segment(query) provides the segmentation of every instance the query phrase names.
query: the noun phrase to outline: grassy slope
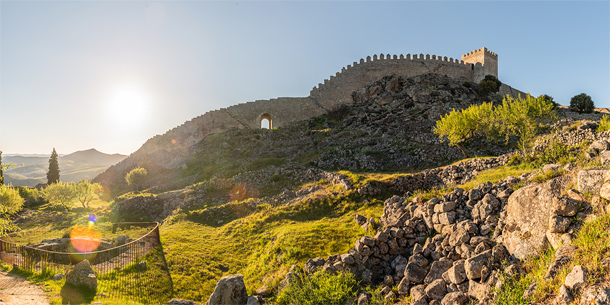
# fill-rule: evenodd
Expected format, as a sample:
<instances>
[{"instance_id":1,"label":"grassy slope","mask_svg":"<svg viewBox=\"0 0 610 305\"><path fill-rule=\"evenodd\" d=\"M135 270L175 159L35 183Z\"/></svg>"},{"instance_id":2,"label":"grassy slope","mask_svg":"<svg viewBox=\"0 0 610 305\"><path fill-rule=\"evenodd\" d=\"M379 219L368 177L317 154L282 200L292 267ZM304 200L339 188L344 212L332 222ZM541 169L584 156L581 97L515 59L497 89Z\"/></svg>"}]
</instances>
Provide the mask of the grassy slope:
<instances>
[{"instance_id":1,"label":"grassy slope","mask_svg":"<svg viewBox=\"0 0 610 305\"><path fill-rule=\"evenodd\" d=\"M251 292L264 286L271 288L277 285L292 264L303 263L310 258L348 252L356 239L368 233L354 222L353 218L356 212L368 216L380 217L383 205L378 201L367 204L352 195L341 195L337 197L326 197L322 199L304 200L293 205L265 209L218 227L204 224L204 220L187 220L185 214L177 214L168 225L162 226L161 234L174 283L176 297L192 299L198 301L206 301L213 289L218 279L229 274L240 273L244 275L247 287Z\"/></svg>"}]
</instances>

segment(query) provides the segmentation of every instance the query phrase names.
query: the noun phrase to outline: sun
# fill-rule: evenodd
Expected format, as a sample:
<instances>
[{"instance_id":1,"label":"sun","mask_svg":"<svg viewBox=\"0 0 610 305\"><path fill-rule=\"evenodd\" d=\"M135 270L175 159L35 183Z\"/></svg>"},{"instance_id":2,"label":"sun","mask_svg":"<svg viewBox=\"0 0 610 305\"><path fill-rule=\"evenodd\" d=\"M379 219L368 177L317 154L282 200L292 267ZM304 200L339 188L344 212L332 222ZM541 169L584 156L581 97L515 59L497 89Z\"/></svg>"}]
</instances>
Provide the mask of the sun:
<instances>
[{"instance_id":1,"label":"sun","mask_svg":"<svg viewBox=\"0 0 610 305\"><path fill-rule=\"evenodd\" d=\"M114 125L120 129L132 129L142 125L147 115L150 104L150 97L142 90L135 86L126 86L118 87L109 93L105 101L106 114L108 118Z\"/></svg>"}]
</instances>

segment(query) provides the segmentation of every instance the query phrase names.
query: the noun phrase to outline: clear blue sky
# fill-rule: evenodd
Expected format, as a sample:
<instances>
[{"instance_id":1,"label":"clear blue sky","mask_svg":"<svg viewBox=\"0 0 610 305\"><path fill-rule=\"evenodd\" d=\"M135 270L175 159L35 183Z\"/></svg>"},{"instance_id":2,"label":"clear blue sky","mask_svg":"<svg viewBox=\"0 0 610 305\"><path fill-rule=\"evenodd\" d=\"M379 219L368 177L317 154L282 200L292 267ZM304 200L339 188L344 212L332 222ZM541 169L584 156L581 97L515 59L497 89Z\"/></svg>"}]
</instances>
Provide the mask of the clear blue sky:
<instances>
[{"instance_id":1,"label":"clear blue sky","mask_svg":"<svg viewBox=\"0 0 610 305\"><path fill-rule=\"evenodd\" d=\"M128 154L135 151L148 139L208 111L248 101L286 96L307 96L312 88L347 65L372 54L433 54L457 58L465 53L485 46L499 55L499 79L505 83L534 95L548 94L561 104L568 105L571 97L582 92L590 94L598 107L610 107L610 5L608 1L512 1L494 2L480 1L338 2L244 2L171 1L156 2L136 1L0 1L0 149L7 153L49 153L54 146L61 155L93 147L107 153Z\"/></svg>"}]
</instances>

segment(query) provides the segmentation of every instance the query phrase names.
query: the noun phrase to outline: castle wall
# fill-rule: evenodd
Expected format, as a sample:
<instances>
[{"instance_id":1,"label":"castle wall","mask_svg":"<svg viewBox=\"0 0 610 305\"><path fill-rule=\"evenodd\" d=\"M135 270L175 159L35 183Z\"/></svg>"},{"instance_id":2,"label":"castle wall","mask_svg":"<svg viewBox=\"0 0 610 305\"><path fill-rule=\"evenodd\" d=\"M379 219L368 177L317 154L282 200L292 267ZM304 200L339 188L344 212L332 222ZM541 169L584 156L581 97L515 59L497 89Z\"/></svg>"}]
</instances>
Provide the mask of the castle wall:
<instances>
[{"instance_id":1,"label":"castle wall","mask_svg":"<svg viewBox=\"0 0 610 305\"><path fill-rule=\"evenodd\" d=\"M224 109L236 119L244 124L244 126L251 128L261 128L260 122L262 115L267 114L271 117L273 128L285 126L288 123L307 119L311 117L321 115L328 111L324 108L313 99L309 97L302 98L284 97L268 100L259 100L252 102L244 103L232 106Z\"/></svg>"},{"instance_id":2,"label":"castle wall","mask_svg":"<svg viewBox=\"0 0 610 305\"><path fill-rule=\"evenodd\" d=\"M377 80L386 75L394 73L410 77L427 73L432 72L443 74L456 78L463 77L473 81L473 69L471 65L457 59L450 58L433 55L431 56L422 54L393 56L381 54L379 57L375 55L371 58L370 56L344 68L334 76L332 76L311 90L310 96L321 104L327 109L331 110L352 102L351 93L356 90L369 84Z\"/></svg>"}]
</instances>

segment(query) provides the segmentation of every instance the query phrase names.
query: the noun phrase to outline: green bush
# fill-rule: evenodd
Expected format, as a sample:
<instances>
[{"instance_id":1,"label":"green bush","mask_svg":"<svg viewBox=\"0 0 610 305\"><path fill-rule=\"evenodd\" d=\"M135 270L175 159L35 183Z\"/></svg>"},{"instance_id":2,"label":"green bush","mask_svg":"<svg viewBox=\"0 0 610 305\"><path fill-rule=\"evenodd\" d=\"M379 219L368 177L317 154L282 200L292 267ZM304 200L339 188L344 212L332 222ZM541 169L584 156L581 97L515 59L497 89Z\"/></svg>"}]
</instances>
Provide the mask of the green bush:
<instances>
[{"instance_id":1,"label":"green bush","mask_svg":"<svg viewBox=\"0 0 610 305\"><path fill-rule=\"evenodd\" d=\"M573 111L577 111L583 113L590 113L594 110L595 106L593 101L590 96L584 93L579 94L573 97L572 98L570 102L570 107Z\"/></svg>"},{"instance_id":2,"label":"green bush","mask_svg":"<svg viewBox=\"0 0 610 305\"><path fill-rule=\"evenodd\" d=\"M320 271L308 276L301 272L297 273L298 277L289 285L280 292L277 298L277 304L305 305L310 304L344 304L350 298L356 297L356 293L358 289L358 283L352 273L341 273L331 274Z\"/></svg>"},{"instance_id":3,"label":"green bush","mask_svg":"<svg viewBox=\"0 0 610 305\"><path fill-rule=\"evenodd\" d=\"M599 123L599 125L596 131L600 132L605 131L609 131L610 129L610 120L608 116L609 115L604 115L601 119Z\"/></svg>"},{"instance_id":4,"label":"green bush","mask_svg":"<svg viewBox=\"0 0 610 305\"><path fill-rule=\"evenodd\" d=\"M8 186L4 185L0 185L0 215L8 215L13 214L17 212L23 207L24 199L20 196L19 191L15 188Z\"/></svg>"},{"instance_id":5,"label":"green bush","mask_svg":"<svg viewBox=\"0 0 610 305\"><path fill-rule=\"evenodd\" d=\"M479 92L484 95L488 95L489 94L498 92L500 87L502 83L494 76L490 75L486 75L484 79L479 83Z\"/></svg>"},{"instance_id":6,"label":"green bush","mask_svg":"<svg viewBox=\"0 0 610 305\"><path fill-rule=\"evenodd\" d=\"M132 170L127 174L125 178L128 184L128 185L133 187L137 190L141 190L145 181L147 175L147 171L146 169L141 167L137 167Z\"/></svg>"}]
</instances>

